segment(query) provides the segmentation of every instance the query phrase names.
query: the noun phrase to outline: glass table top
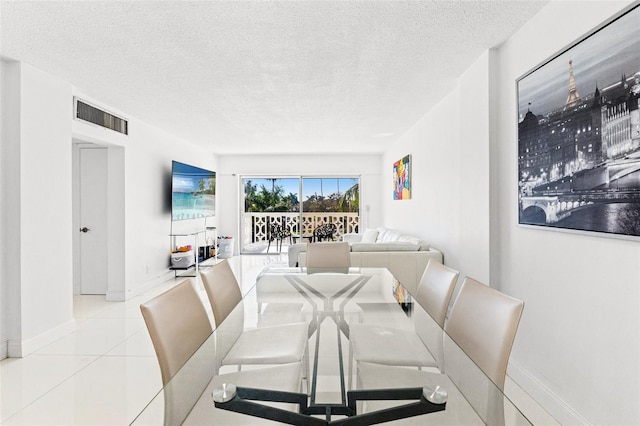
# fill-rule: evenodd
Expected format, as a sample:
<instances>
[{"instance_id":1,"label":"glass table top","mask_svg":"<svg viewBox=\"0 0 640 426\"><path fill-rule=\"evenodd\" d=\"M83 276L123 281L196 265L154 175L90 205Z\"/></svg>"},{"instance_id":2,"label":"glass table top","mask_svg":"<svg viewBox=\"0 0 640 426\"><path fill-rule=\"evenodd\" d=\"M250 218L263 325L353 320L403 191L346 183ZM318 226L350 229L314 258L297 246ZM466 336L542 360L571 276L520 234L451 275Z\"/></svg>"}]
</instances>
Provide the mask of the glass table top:
<instances>
[{"instance_id":1,"label":"glass table top","mask_svg":"<svg viewBox=\"0 0 640 426\"><path fill-rule=\"evenodd\" d=\"M530 422L503 393L436 323L385 268L351 268L348 273L307 274L304 268L265 268L242 301L136 418L133 425L215 424L259 425L279 423L260 417L274 418L290 424L373 424L385 421L389 424L480 425L526 425ZM225 365L225 357L243 332L289 324L301 321L308 323L310 375L306 380L300 364L260 365ZM372 336L358 350L375 358L376 352L397 352L400 359L428 351L438 366L430 367L403 366L354 361L350 345L351 329L364 328L372 332L364 335ZM423 347L412 345L380 348L380 342L390 342L386 337L374 337L399 331L408 335L431 336ZM235 400L231 403L214 403L213 394Z\"/></svg>"}]
</instances>

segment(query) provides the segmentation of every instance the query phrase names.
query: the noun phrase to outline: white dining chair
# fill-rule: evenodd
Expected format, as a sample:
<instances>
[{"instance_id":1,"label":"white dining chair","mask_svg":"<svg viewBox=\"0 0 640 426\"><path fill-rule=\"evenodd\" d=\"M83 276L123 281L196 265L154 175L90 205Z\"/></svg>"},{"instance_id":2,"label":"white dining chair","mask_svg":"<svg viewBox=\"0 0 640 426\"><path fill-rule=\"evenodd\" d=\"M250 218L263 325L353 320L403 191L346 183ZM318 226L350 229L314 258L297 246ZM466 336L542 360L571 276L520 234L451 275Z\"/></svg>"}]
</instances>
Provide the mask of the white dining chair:
<instances>
[{"instance_id":1,"label":"white dining chair","mask_svg":"<svg viewBox=\"0 0 640 426\"><path fill-rule=\"evenodd\" d=\"M201 276L209 301L212 307L214 319L218 330L219 353L222 355L219 361L220 366L225 365L237 365L239 370L242 365L271 364L301 363L302 377L307 381L307 393L310 389L308 337L309 329L308 323L304 321L288 324L268 326L244 330L244 308L240 288L227 259L201 271Z\"/></svg>"},{"instance_id":2,"label":"white dining chair","mask_svg":"<svg viewBox=\"0 0 640 426\"><path fill-rule=\"evenodd\" d=\"M513 344L524 307L524 302L503 293L471 278L466 277L460 292L454 303L449 319L445 324L445 330L447 334L484 372L499 389L503 390L505 381L508 362ZM448 351L445 346L445 358Z\"/></svg>"},{"instance_id":3,"label":"white dining chair","mask_svg":"<svg viewBox=\"0 0 640 426\"><path fill-rule=\"evenodd\" d=\"M401 328L379 325L361 324L355 323L350 326L349 339L349 388L351 388L353 375L353 362L357 363L355 371L357 376L359 363L364 362L388 365L417 367L419 369L426 367L441 367L443 356L443 329L446 314L456 283L459 273L435 260L430 260L419 283L414 300L418 305L412 310L411 322L407 321L409 327ZM434 320L426 318L429 314Z\"/></svg>"},{"instance_id":4,"label":"white dining chair","mask_svg":"<svg viewBox=\"0 0 640 426\"><path fill-rule=\"evenodd\" d=\"M212 329L207 313L193 285L192 280L186 280L139 306L146 324L159 362L163 386L164 404L164 424L183 424L188 415L191 422L204 423L214 415L220 417L221 413L212 413L216 409L210 399L211 391L225 383L231 383L237 386L282 391L296 392L300 390L301 370L299 365L294 363L218 375L214 375L215 363L213 359L215 352L208 351L202 346L211 340ZM196 404L193 411L187 401L197 401L200 394L206 400ZM238 418L230 413L221 414L231 422ZM202 393L206 387L210 391Z\"/></svg>"},{"instance_id":5,"label":"white dining chair","mask_svg":"<svg viewBox=\"0 0 640 426\"><path fill-rule=\"evenodd\" d=\"M160 367L163 385L166 385L175 374L211 334L212 328L206 311L195 289L191 280L187 279L174 287L140 305L141 312L148 330Z\"/></svg>"},{"instance_id":6,"label":"white dining chair","mask_svg":"<svg viewBox=\"0 0 640 426\"><path fill-rule=\"evenodd\" d=\"M347 273L351 265L349 244L346 242L321 242L317 243L311 243L307 245L306 258L306 268L308 274L317 273L328 272Z\"/></svg>"},{"instance_id":7,"label":"white dining chair","mask_svg":"<svg viewBox=\"0 0 640 426\"><path fill-rule=\"evenodd\" d=\"M459 406L468 405L470 412L466 418L479 417L484 424L504 425L504 387L508 362L524 306L523 302L468 277L464 281L445 323L444 374L361 362L357 386L361 389L373 389L403 387L431 387L440 386L456 396L446 404L457 404L457 408L423 416L422 424L435 424L442 425L468 423L461 418L463 410L458 410ZM366 404L365 411L371 411L389 407L387 402L377 401Z\"/></svg>"}]
</instances>

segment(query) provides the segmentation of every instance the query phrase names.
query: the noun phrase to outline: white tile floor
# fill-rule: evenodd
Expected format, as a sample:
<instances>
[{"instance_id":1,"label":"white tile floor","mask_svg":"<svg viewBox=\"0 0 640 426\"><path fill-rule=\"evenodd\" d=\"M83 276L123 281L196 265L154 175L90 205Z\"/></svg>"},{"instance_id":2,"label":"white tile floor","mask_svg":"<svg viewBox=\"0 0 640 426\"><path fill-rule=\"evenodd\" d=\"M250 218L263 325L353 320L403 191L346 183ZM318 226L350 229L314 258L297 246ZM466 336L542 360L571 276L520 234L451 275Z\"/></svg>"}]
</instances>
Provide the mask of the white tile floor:
<instances>
[{"instance_id":1,"label":"white tile floor","mask_svg":"<svg viewBox=\"0 0 640 426\"><path fill-rule=\"evenodd\" d=\"M149 291L125 302L106 302L103 296L80 296L74 299L74 312L78 325L76 331L23 358L6 359L0 362L0 423L6 425L128 425L161 388L161 377L155 354L139 309L141 303L175 285L180 279L171 279ZM229 260L244 290L250 288L264 266L271 263L286 263L284 255L235 256ZM556 424L550 416L533 402L511 381L506 387L535 424L546 425Z\"/></svg>"}]
</instances>

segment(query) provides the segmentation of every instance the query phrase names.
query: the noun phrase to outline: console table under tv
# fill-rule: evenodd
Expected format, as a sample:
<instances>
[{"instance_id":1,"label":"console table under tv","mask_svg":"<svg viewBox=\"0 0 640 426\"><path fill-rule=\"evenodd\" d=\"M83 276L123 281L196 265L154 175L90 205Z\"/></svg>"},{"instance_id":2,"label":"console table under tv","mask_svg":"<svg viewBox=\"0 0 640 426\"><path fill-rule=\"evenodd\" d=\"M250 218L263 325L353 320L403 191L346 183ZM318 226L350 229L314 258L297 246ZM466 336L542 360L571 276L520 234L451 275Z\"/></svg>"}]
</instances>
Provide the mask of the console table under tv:
<instances>
[{"instance_id":1,"label":"console table under tv","mask_svg":"<svg viewBox=\"0 0 640 426\"><path fill-rule=\"evenodd\" d=\"M170 266L169 269L174 271L174 276L178 276L178 271L185 271L193 269L195 270L194 275L180 275L183 276L198 276L199 268L203 266L202 262L212 258L217 260L218 256L217 239L217 228L213 226L207 226L206 228L190 232L178 233L171 233L171 249L172 251L179 246L178 241L179 238L184 238L193 243L192 248L195 259L194 260L194 264L184 267L178 266ZM203 246L200 245L200 237L203 236L206 244L208 233L213 233L213 246L214 254L212 255L208 254L209 245L207 244ZM203 248L203 254L201 259L200 248Z\"/></svg>"}]
</instances>

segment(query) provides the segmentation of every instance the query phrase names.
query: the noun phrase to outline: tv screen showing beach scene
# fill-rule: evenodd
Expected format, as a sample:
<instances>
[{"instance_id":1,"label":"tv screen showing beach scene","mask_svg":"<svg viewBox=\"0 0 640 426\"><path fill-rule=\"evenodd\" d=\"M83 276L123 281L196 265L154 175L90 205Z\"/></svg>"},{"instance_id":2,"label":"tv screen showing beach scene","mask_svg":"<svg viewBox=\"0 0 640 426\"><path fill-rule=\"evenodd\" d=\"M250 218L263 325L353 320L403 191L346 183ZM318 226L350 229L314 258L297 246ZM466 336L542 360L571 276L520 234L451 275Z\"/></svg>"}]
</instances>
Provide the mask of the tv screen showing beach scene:
<instances>
[{"instance_id":1,"label":"tv screen showing beach scene","mask_svg":"<svg viewBox=\"0 0 640 426\"><path fill-rule=\"evenodd\" d=\"M172 161L172 220L183 220L203 218L215 215L215 198L216 176L215 172L175 161Z\"/></svg>"}]
</instances>

